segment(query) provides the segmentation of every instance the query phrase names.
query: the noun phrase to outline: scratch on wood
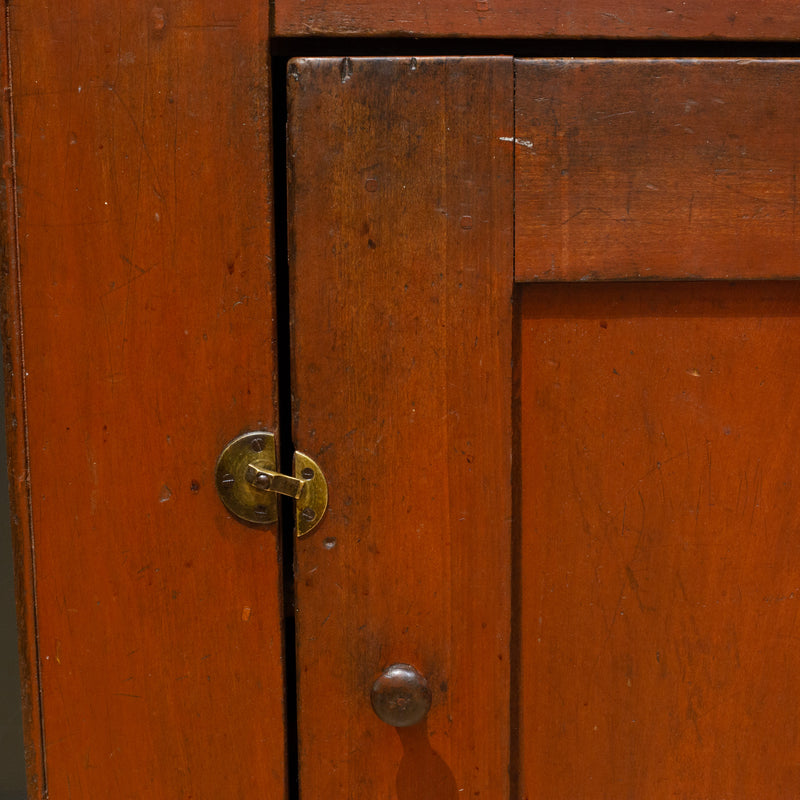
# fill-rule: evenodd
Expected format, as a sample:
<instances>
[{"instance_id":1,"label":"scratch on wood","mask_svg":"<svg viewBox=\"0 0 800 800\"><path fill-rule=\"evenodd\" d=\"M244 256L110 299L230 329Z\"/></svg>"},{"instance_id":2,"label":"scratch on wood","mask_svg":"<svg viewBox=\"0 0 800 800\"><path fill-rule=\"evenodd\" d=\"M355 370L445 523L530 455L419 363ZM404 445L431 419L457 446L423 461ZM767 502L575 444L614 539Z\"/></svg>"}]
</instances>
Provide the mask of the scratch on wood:
<instances>
[{"instance_id":1,"label":"scratch on wood","mask_svg":"<svg viewBox=\"0 0 800 800\"><path fill-rule=\"evenodd\" d=\"M607 114L595 117L595 121L599 121L623 116L632 115L638 113L636 109L632 110Z\"/></svg>"},{"instance_id":2,"label":"scratch on wood","mask_svg":"<svg viewBox=\"0 0 800 800\"><path fill-rule=\"evenodd\" d=\"M533 149L534 145L531 140L514 137L499 137L499 141L511 142L528 148Z\"/></svg>"}]
</instances>

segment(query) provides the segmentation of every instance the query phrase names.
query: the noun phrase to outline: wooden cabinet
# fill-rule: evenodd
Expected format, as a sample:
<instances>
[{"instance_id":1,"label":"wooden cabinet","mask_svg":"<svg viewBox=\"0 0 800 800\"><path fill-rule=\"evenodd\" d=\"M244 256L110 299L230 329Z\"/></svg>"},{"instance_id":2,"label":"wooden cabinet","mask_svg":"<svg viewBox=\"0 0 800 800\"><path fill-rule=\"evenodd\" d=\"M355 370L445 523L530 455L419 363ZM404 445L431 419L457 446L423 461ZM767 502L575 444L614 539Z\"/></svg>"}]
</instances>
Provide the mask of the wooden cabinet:
<instances>
[{"instance_id":1,"label":"wooden cabinet","mask_svg":"<svg viewBox=\"0 0 800 800\"><path fill-rule=\"evenodd\" d=\"M735 11L712 1L682 12L581 3L537 15L522 3L465 3L453 14L405 6L277 2L272 17L258 3L205 1L112 11L88 0L80 7L10 7L6 24L6 268L9 419L31 797L308 798L789 798L800 791L794 629L800 592L795 478L797 271L798 62L788 59L715 58L513 58L482 42L482 56L391 55L391 41L352 45L372 55L322 59L304 34L648 37L790 39L800 34L795 9L778 1ZM227 441L246 430L276 430L317 461L327 478L331 502L321 525L299 541L277 526L247 526L229 516L214 490L214 461ZM426 677L433 703L422 724L394 729L372 713L369 690L382 669L410 663ZM272 34L288 54L287 108L274 111L264 53ZM272 183L272 134L287 124L288 201Z\"/></svg>"}]
</instances>

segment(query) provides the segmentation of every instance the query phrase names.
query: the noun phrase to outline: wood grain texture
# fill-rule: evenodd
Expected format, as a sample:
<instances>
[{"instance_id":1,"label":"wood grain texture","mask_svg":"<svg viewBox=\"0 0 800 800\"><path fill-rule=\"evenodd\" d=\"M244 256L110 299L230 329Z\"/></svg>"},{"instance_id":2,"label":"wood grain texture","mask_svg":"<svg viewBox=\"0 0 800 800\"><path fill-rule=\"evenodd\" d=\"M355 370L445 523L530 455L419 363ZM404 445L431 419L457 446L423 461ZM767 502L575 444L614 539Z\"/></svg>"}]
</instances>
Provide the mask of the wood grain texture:
<instances>
[{"instance_id":1,"label":"wood grain texture","mask_svg":"<svg viewBox=\"0 0 800 800\"><path fill-rule=\"evenodd\" d=\"M3 90L2 117L3 157L0 220L0 269L2 273L2 322L5 419L10 502L9 517L12 541L23 725L25 733L24 752L28 798L40 798L44 784L44 751L42 735L36 629L34 564L32 547L27 448L27 435L24 387L24 355L21 332L19 249L17 230L16 177L13 131L13 98L9 42L8 15L0 14L0 42L2 46L0 69Z\"/></svg>"},{"instance_id":2,"label":"wood grain texture","mask_svg":"<svg viewBox=\"0 0 800 800\"><path fill-rule=\"evenodd\" d=\"M324 35L339 36L410 36L521 37L674 39L792 40L800 36L800 17L794 0L761 0L757 2L731 2L727 0L692 0L675 4L654 4L645 0L606 2L599 0L574 0L568 2L524 2L517 0L434 0L422 3L416 0L275 0L275 34L283 36Z\"/></svg>"},{"instance_id":3,"label":"wood grain texture","mask_svg":"<svg viewBox=\"0 0 800 800\"><path fill-rule=\"evenodd\" d=\"M800 354L800 288L796 283L523 286L521 301L522 736L523 797L572 798L790 798L800 793L797 623L800 598L800 504L795 438L800 433L798 361Z\"/></svg>"},{"instance_id":4,"label":"wood grain texture","mask_svg":"<svg viewBox=\"0 0 800 800\"><path fill-rule=\"evenodd\" d=\"M512 152L501 140L513 127L513 80L511 59L405 59L299 60L290 64L290 190L294 432L296 447L316 459L329 480L330 508L318 530L298 544L296 562L301 796L425 800L508 795L509 730L511 314L512 254ZM382 723L370 708L370 687L381 671L393 663L410 663L429 679L434 702L426 722L401 731Z\"/></svg>"},{"instance_id":5,"label":"wood grain texture","mask_svg":"<svg viewBox=\"0 0 800 800\"><path fill-rule=\"evenodd\" d=\"M261 2L204 0L152 4L69 2L12 4L9 10L14 96L21 289L20 306L15 306L13 279L5 294L13 362L12 415L19 412L23 376L29 460L25 462L20 433L12 433L12 480L20 497L29 490L32 536L22 541L23 560L35 553L38 648L47 780L31 797L138 798L284 798L285 792L279 576L275 529L253 530L230 520L215 494L212 469L223 443L246 428L275 425L274 336L270 244L269 101L266 10ZM30 653L34 630L22 630ZM21 596L29 619L33 597Z\"/></svg>"},{"instance_id":6,"label":"wood grain texture","mask_svg":"<svg viewBox=\"0 0 800 800\"><path fill-rule=\"evenodd\" d=\"M516 176L516 275L518 280L574 280L798 277L800 273L800 215L797 186L800 137L800 60L658 60L524 60L517 62Z\"/></svg>"}]
</instances>

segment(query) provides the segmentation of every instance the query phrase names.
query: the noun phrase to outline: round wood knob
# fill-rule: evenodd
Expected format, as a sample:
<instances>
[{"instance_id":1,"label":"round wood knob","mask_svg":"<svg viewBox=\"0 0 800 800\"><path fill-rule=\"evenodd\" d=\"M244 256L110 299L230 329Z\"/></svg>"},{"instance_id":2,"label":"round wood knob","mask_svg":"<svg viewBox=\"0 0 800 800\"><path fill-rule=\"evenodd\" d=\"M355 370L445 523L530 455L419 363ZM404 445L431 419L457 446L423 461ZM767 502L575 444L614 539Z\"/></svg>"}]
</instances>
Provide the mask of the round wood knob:
<instances>
[{"instance_id":1,"label":"round wood knob","mask_svg":"<svg viewBox=\"0 0 800 800\"><path fill-rule=\"evenodd\" d=\"M407 727L422 722L431 707L431 694L426 678L412 666L407 664L394 664L386 669L374 683L371 693L371 700L374 711L381 720L395 727Z\"/></svg>"}]
</instances>

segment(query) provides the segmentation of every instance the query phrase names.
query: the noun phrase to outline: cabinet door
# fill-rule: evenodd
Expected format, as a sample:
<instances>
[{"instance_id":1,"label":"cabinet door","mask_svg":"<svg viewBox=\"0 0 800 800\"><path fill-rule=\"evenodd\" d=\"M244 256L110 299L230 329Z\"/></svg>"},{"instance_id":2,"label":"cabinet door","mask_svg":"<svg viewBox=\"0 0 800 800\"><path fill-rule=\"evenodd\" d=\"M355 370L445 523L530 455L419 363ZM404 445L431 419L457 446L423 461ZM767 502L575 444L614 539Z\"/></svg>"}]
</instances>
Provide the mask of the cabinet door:
<instances>
[{"instance_id":1,"label":"cabinet door","mask_svg":"<svg viewBox=\"0 0 800 800\"><path fill-rule=\"evenodd\" d=\"M290 65L290 197L295 445L316 458L329 477L332 505L320 528L299 543L296 559L301 792L302 796L427 798L794 797L800 788L796 623L800 598L800 516L792 444L800 426L797 408L800 308L796 263L797 67L794 62L529 61L516 64L516 88L507 59L301 60ZM393 663L410 663L426 676L434 699L425 723L396 731L371 713L370 686Z\"/></svg>"},{"instance_id":2,"label":"cabinet door","mask_svg":"<svg viewBox=\"0 0 800 800\"><path fill-rule=\"evenodd\" d=\"M17 5L3 14L4 70L13 65L13 130L10 75L4 73L3 211L16 222L17 246L2 247L5 349L7 360L11 489L18 546L17 579L24 661L30 798L121 800L282 799L285 795L281 572L275 526L248 529L226 514L214 487L214 463L225 442L244 428L274 428L277 421L271 257L271 177L264 151L269 145L269 78L264 61L268 10L246 0L108 6L100 2L35 2Z\"/></svg>"}]
</instances>

